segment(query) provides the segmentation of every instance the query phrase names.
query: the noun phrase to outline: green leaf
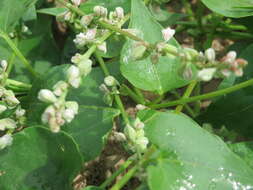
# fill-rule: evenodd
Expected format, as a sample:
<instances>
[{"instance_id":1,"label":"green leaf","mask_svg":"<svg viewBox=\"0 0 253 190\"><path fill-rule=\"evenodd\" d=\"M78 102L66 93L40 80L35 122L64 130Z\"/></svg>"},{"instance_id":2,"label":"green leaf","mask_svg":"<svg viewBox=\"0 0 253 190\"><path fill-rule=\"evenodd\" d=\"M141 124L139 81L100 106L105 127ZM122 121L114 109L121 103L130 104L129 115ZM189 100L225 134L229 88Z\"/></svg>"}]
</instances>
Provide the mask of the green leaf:
<instances>
[{"instance_id":1,"label":"green leaf","mask_svg":"<svg viewBox=\"0 0 253 190\"><path fill-rule=\"evenodd\" d=\"M152 165L148 167L148 182L151 190L178 189L192 189L213 189L218 190L231 189L235 189L235 185L240 189L246 188L248 186L253 187L253 171L244 161L231 151L221 139L201 128L200 126L187 116L173 113L172 112L168 113L151 111L152 115L150 118L145 121L145 129L146 135L152 143L158 147L162 154L158 159L156 165ZM142 119L146 114L150 115L149 111L142 113Z\"/></svg>"},{"instance_id":2,"label":"green leaf","mask_svg":"<svg viewBox=\"0 0 253 190\"><path fill-rule=\"evenodd\" d=\"M110 108L106 108L91 106L81 106L78 113L73 121L62 129L72 136L77 144L78 144L85 161L91 160L98 156L103 148L104 144L104 139L106 135L110 132L113 126L113 118L119 114L119 110L114 109Z\"/></svg>"},{"instance_id":3,"label":"green leaf","mask_svg":"<svg viewBox=\"0 0 253 190\"><path fill-rule=\"evenodd\" d=\"M11 32L14 28L18 22L19 20L24 14L30 6L35 5L33 4L37 1L35 0L1 0L0 3L0 29L6 32Z\"/></svg>"},{"instance_id":4,"label":"green leaf","mask_svg":"<svg viewBox=\"0 0 253 190\"><path fill-rule=\"evenodd\" d=\"M253 169L253 141L249 141L251 142L242 142L234 144L228 144L228 145L232 151L242 158L245 162L247 162L249 166Z\"/></svg>"},{"instance_id":5,"label":"green leaf","mask_svg":"<svg viewBox=\"0 0 253 190\"><path fill-rule=\"evenodd\" d=\"M190 82L185 80L179 75L179 71L182 66L179 58L171 58L167 56L159 56L157 63L152 63L151 59L151 55L141 60L135 60L132 55L135 50L136 42L132 40L128 39L122 50L121 57L121 71L124 77L125 77L135 86L141 89L151 91L155 91L159 93L163 93L172 89L184 86ZM130 28L138 29L139 33L138 36L143 39L152 44L163 41L162 33L161 32L162 28L154 19L144 4L141 0L132 0L131 19ZM169 42L176 46L178 46L177 42L173 39Z\"/></svg>"},{"instance_id":6,"label":"green leaf","mask_svg":"<svg viewBox=\"0 0 253 190\"><path fill-rule=\"evenodd\" d=\"M55 7L53 8L45 8L37 10L38 13L51 15L54 16L59 16L63 14L64 14L64 12L68 11L68 9L63 7Z\"/></svg>"},{"instance_id":7,"label":"green leaf","mask_svg":"<svg viewBox=\"0 0 253 190\"><path fill-rule=\"evenodd\" d=\"M217 0L202 0L202 1L207 7L213 11L225 16L229 17L233 17L236 18L249 16L253 15L253 11L252 2L251 0L221 0L223 1Z\"/></svg>"},{"instance_id":8,"label":"green leaf","mask_svg":"<svg viewBox=\"0 0 253 190\"><path fill-rule=\"evenodd\" d=\"M33 5L29 7L28 10L27 9L22 18L22 19L24 22L29 21L36 20L37 18L36 9L35 5Z\"/></svg>"},{"instance_id":9,"label":"green leaf","mask_svg":"<svg viewBox=\"0 0 253 190\"><path fill-rule=\"evenodd\" d=\"M1 173L0 180L0 189L7 190L30 190L34 189L39 190L56 190L54 189L68 190L72 189L72 181L79 171L81 167L82 160L78 149L72 138L64 132L57 133L55 134L42 127L30 127L14 135L14 140L12 145L0 152L0 169Z\"/></svg>"}]
</instances>

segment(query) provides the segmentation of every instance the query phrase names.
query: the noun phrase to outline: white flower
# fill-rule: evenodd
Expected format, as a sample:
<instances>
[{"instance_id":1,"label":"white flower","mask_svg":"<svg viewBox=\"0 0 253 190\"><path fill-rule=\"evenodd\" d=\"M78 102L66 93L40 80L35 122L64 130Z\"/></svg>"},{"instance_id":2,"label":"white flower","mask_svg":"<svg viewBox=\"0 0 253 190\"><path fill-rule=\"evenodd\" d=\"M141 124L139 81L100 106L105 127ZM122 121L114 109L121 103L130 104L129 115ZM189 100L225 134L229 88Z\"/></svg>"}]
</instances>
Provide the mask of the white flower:
<instances>
[{"instance_id":1,"label":"white flower","mask_svg":"<svg viewBox=\"0 0 253 190\"><path fill-rule=\"evenodd\" d=\"M99 50L105 53L107 52L107 49L106 42L104 42L98 45L97 46L98 50Z\"/></svg>"},{"instance_id":2,"label":"white flower","mask_svg":"<svg viewBox=\"0 0 253 190\"><path fill-rule=\"evenodd\" d=\"M234 61L235 62L237 55L238 54L234 51L229 51L226 56L225 62L226 60L227 63L231 63L231 65Z\"/></svg>"},{"instance_id":3,"label":"white flower","mask_svg":"<svg viewBox=\"0 0 253 190\"><path fill-rule=\"evenodd\" d=\"M74 119L75 115L75 113L73 109L65 109L62 114L62 117L69 123Z\"/></svg>"},{"instance_id":4,"label":"white flower","mask_svg":"<svg viewBox=\"0 0 253 190\"><path fill-rule=\"evenodd\" d=\"M107 8L100 6L95 6L93 10L96 16L99 16L106 17L108 12Z\"/></svg>"},{"instance_id":5,"label":"white flower","mask_svg":"<svg viewBox=\"0 0 253 190\"><path fill-rule=\"evenodd\" d=\"M7 108L5 105L1 105L0 103L0 114L4 112Z\"/></svg>"},{"instance_id":6,"label":"white flower","mask_svg":"<svg viewBox=\"0 0 253 190\"><path fill-rule=\"evenodd\" d=\"M17 126L15 121L9 118L4 118L6 119L1 119L0 122L0 130L2 130L2 131L6 129L15 129Z\"/></svg>"},{"instance_id":7,"label":"white flower","mask_svg":"<svg viewBox=\"0 0 253 190\"><path fill-rule=\"evenodd\" d=\"M87 43L87 41L86 37L84 33L80 33L78 34L77 34L75 39L73 41L78 47L82 47L83 46Z\"/></svg>"},{"instance_id":8,"label":"white flower","mask_svg":"<svg viewBox=\"0 0 253 190\"><path fill-rule=\"evenodd\" d=\"M96 35L97 29L88 29L85 35L86 40L90 41L94 40Z\"/></svg>"},{"instance_id":9,"label":"white flower","mask_svg":"<svg viewBox=\"0 0 253 190\"><path fill-rule=\"evenodd\" d=\"M7 70L8 62L6 60L2 60L0 64L1 64L1 66L5 72L6 68Z\"/></svg>"},{"instance_id":10,"label":"white flower","mask_svg":"<svg viewBox=\"0 0 253 190\"><path fill-rule=\"evenodd\" d=\"M217 68L205 68L207 69L203 69L197 72L199 73L197 74L199 79L203 81L210 81L213 77L214 73L215 75L216 69Z\"/></svg>"},{"instance_id":11,"label":"white flower","mask_svg":"<svg viewBox=\"0 0 253 190\"><path fill-rule=\"evenodd\" d=\"M116 7L115 11L117 19L118 18L119 19L123 19L124 17L124 9L121 7Z\"/></svg>"},{"instance_id":12,"label":"white flower","mask_svg":"<svg viewBox=\"0 0 253 190\"><path fill-rule=\"evenodd\" d=\"M141 122L141 120L137 117L134 122L134 127L139 130L139 129L143 129L144 127L145 126L143 122Z\"/></svg>"},{"instance_id":13,"label":"white flower","mask_svg":"<svg viewBox=\"0 0 253 190\"><path fill-rule=\"evenodd\" d=\"M128 125L126 125L124 129L124 133L130 141L135 142L136 138L136 134L137 136L136 132L132 126Z\"/></svg>"},{"instance_id":14,"label":"white flower","mask_svg":"<svg viewBox=\"0 0 253 190\"><path fill-rule=\"evenodd\" d=\"M47 89L42 89L39 91L38 98L38 99L42 101L43 102L49 103L53 103L57 101L57 99L53 92Z\"/></svg>"},{"instance_id":15,"label":"white flower","mask_svg":"<svg viewBox=\"0 0 253 190\"><path fill-rule=\"evenodd\" d=\"M147 108L146 106L141 104L137 104L136 107L137 110L143 110Z\"/></svg>"},{"instance_id":16,"label":"white flower","mask_svg":"<svg viewBox=\"0 0 253 190\"><path fill-rule=\"evenodd\" d=\"M81 83L81 78L79 77L77 78L70 79L69 81L68 81L70 85L74 88L79 88L79 87Z\"/></svg>"},{"instance_id":17,"label":"white flower","mask_svg":"<svg viewBox=\"0 0 253 190\"><path fill-rule=\"evenodd\" d=\"M50 118L51 118L55 117L56 113L56 111L54 107L54 106L51 105L50 107L49 105L43 113L41 117L42 123L45 124L49 123Z\"/></svg>"},{"instance_id":18,"label":"white flower","mask_svg":"<svg viewBox=\"0 0 253 190\"><path fill-rule=\"evenodd\" d=\"M71 0L74 5L79 6L81 4L82 0Z\"/></svg>"},{"instance_id":19,"label":"white flower","mask_svg":"<svg viewBox=\"0 0 253 190\"><path fill-rule=\"evenodd\" d=\"M92 61L89 59L88 59L81 61L78 65L78 67L80 71L81 75L86 76L91 72L92 68Z\"/></svg>"},{"instance_id":20,"label":"white flower","mask_svg":"<svg viewBox=\"0 0 253 190\"><path fill-rule=\"evenodd\" d=\"M26 25L22 25L22 31L23 33L27 33L29 29Z\"/></svg>"},{"instance_id":21,"label":"white flower","mask_svg":"<svg viewBox=\"0 0 253 190\"><path fill-rule=\"evenodd\" d=\"M26 111L23 109L19 107L19 108L16 109L15 113L17 118L19 118L23 116L24 116Z\"/></svg>"},{"instance_id":22,"label":"white flower","mask_svg":"<svg viewBox=\"0 0 253 190\"><path fill-rule=\"evenodd\" d=\"M12 143L13 139L11 134L6 134L1 137L0 138L0 149L4 149L6 146L10 146Z\"/></svg>"},{"instance_id":23,"label":"white flower","mask_svg":"<svg viewBox=\"0 0 253 190\"><path fill-rule=\"evenodd\" d=\"M79 106L77 102L73 101L67 101L65 104L66 108L74 110L73 111L75 115L76 113L77 115L78 111Z\"/></svg>"},{"instance_id":24,"label":"white flower","mask_svg":"<svg viewBox=\"0 0 253 190\"><path fill-rule=\"evenodd\" d=\"M81 18L80 22L82 26L86 27L91 23L93 19L93 15L91 14L87 15L85 15Z\"/></svg>"},{"instance_id":25,"label":"white flower","mask_svg":"<svg viewBox=\"0 0 253 190\"><path fill-rule=\"evenodd\" d=\"M78 67L73 65L71 65L67 71L67 76L68 80L69 80L80 77L80 71Z\"/></svg>"},{"instance_id":26,"label":"white flower","mask_svg":"<svg viewBox=\"0 0 253 190\"><path fill-rule=\"evenodd\" d=\"M215 50L212 48L210 48L205 51L205 56L207 60L211 62L215 61L216 55L215 54Z\"/></svg>"},{"instance_id":27,"label":"white flower","mask_svg":"<svg viewBox=\"0 0 253 190\"><path fill-rule=\"evenodd\" d=\"M53 91L56 96L61 96L63 92L67 89L68 85L65 81L59 81L53 86L53 90L55 91Z\"/></svg>"},{"instance_id":28,"label":"white flower","mask_svg":"<svg viewBox=\"0 0 253 190\"><path fill-rule=\"evenodd\" d=\"M14 107L20 103L20 101L16 98L14 93L12 92L14 91L8 90L4 90L3 93L4 97L4 101L6 101L6 102L9 106Z\"/></svg>"},{"instance_id":29,"label":"white flower","mask_svg":"<svg viewBox=\"0 0 253 190\"><path fill-rule=\"evenodd\" d=\"M170 28L171 27L167 27L167 28L162 30L162 33L163 37L166 42L170 40L174 35L175 34L175 30Z\"/></svg>"},{"instance_id":30,"label":"white flower","mask_svg":"<svg viewBox=\"0 0 253 190\"><path fill-rule=\"evenodd\" d=\"M108 86L113 86L117 84L117 83L116 79L112 76L108 76L104 78L104 83Z\"/></svg>"},{"instance_id":31,"label":"white flower","mask_svg":"<svg viewBox=\"0 0 253 190\"><path fill-rule=\"evenodd\" d=\"M49 124L48 122L51 131L54 133L58 133L60 130L60 126L57 122L56 118L54 117L53 117L49 119Z\"/></svg>"}]
</instances>

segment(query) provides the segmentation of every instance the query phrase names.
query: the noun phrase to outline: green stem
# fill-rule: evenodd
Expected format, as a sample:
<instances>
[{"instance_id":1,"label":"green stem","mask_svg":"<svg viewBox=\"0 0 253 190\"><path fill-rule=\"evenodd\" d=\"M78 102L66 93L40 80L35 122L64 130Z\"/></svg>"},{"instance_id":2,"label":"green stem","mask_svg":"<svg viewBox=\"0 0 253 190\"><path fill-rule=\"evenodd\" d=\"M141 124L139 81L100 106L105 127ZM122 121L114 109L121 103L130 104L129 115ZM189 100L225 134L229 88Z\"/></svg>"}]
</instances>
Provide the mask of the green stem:
<instances>
[{"instance_id":1,"label":"green stem","mask_svg":"<svg viewBox=\"0 0 253 190\"><path fill-rule=\"evenodd\" d=\"M189 97L191 94L193 90L197 83L198 82L194 80L194 81L191 82L188 86L182 98L184 99ZM184 106L185 105L180 104L182 105L178 105L175 110L175 113L180 113L182 110Z\"/></svg>"},{"instance_id":2,"label":"green stem","mask_svg":"<svg viewBox=\"0 0 253 190\"><path fill-rule=\"evenodd\" d=\"M7 43L14 52L15 53L17 57L19 57L22 62L24 65L31 73L34 77L37 77L38 75L28 61L24 56L19 50L13 42L9 37L9 36L2 31L0 29L0 37L2 37Z\"/></svg>"},{"instance_id":3,"label":"green stem","mask_svg":"<svg viewBox=\"0 0 253 190\"><path fill-rule=\"evenodd\" d=\"M138 104L142 104L145 105L145 101L142 100L139 96L135 94L136 93L132 91L127 85L123 84L122 86L126 91L129 96Z\"/></svg>"},{"instance_id":4,"label":"green stem","mask_svg":"<svg viewBox=\"0 0 253 190\"><path fill-rule=\"evenodd\" d=\"M127 169L133 161L134 160L127 160L127 161L123 163L119 169L108 178L100 185L100 188L104 189L105 188L112 183L112 181Z\"/></svg>"},{"instance_id":5,"label":"green stem","mask_svg":"<svg viewBox=\"0 0 253 190\"><path fill-rule=\"evenodd\" d=\"M208 99L219 96L223 95L228 94L246 87L253 85L253 79L251 79L244 82L238 84L234 86L227 88L215 91L216 92L207 93L202 95L190 97L188 98L184 98L174 101L164 103L150 106L150 108L156 109L169 107L177 105L183 105L187 103L198 101L206 99Z\"/></svg>"},{"instance_id":6,"label":"green stem","mask_svg":"<svg viewBox=\"0 0 253 190\"><path fill-rule=\"evenodd\" d=\"M31 89L32 85L28 84L18 81L10 79L7 79L6 82L7 87L8 85L13 86L20 88L27 89L27 90Z\"/></svg>"},{"instance_id":7,"label":"green stem","mask_svg":"<svg viewBox=\"0 0 253 190\"><path fill-rule=\"evenodd\" d=\"M59 2L67 8L73 12L77 13L78 15L83 16L85 15L85 13L77 7L73 5L72 4L67 2L66 0L56 0Z\"/></svg>"}]
</instances>

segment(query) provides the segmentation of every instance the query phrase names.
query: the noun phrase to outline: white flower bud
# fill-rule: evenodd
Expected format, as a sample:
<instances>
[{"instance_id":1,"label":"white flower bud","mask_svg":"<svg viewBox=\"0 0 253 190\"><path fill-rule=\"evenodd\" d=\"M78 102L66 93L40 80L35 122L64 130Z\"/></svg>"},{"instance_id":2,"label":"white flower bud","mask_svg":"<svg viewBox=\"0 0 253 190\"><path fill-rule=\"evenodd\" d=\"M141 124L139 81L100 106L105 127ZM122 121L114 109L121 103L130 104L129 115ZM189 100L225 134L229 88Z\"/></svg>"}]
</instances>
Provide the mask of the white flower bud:
<instances>
[{"instance_id":1,"label":"white flower bud","mask_svg":"<svg viewBox=\"0 0 253 190\"><path fill-rule=\"evenodd\" d=\"M86 76L91 72L92 68L92 61L89 59L88 59L81 61L78 65L78 67L80 71L81 75Z\"/></svg>"},{"instance_id":2,"label":"white flower bud","mask_svg":"<svg viewBox=\"0 0 253 190\"><path fill-rule=\"evenodd\" d=\"M141 152L144 152L147 148L147 144L148 146L149 140L145 137L141 137L139 138L135 141L137 150Z\"/></svg>"},{"instance_id":3,"label":"white flower bud","mask_svg":"<svg viewBox=\"0 0 253 190\"><path fill-rule=\"evenodd\" d=\"M75 39L73 41L78 47L82 47L83 46L87 43L87 41L86 37L84 33L80 33L78 34L77 34Z\"/></svg>"},{"instance_id":4,"label":"white flower bud","mask_svg":"<svg viewBox=\"0 0 253 190\"><path fill-rule=\"evenodd\" d=\"M62 117L69 123L74 119L75 115L75 113L73 109L65 109L62 114Z\"/></svg>"},{"instance_id":5,"label":"white flower bud","mask_svg":"<svg viewBox=\"0 0 253 190\"><path fill-rule=\"evenodd\" d=\"M98 50L99 50L105 53L107 52L107 47L106 42L104 42L98 45L97 46Z\"/></svg>"},{"instance_id":6,"label":"white flower bud","mask_svg":"<svg viewBox=\"0 0 253 190\"><path fill-rule=\"evenodd\" d=\"M73 65L71 65L67 71L67 76L68 80L69 80L80 77L80 71L78 67Z\"/></svg>"},{"instance_id":7,"label":"white flower bud","mask_svg":"<svg viewBox=\"0 0 253 190\"><path fill-rule=\"evenodd\" d=\"M136 107L137 110L143 110L148 108L146 106L141 104L137 104Z\"/></svg>"},{"instance_id":8,"label":"white flower bud","mask_svg":"<svg viewBox=\"0 0 253 190\"><path fill-rule=\"evenodd\" d=\"M237 55L238 54L234 51L229 51L226 56L226 57L225 61L232 64L234 62L235 62Z\"/></svg>"},{"instance_id":9,"label":"white flower bud","mask_svg":"<svg viewBox=\"0 0 253 190\"><path fill-rule=\"evenodd\" d=\"M116 79L112 76L108 76L104 78L104 83L108 86L113 86L117 84L117 83Z\"/></svg>"},{"instance_id":10,"label":"white flower bud","mask_svg":"<svg viewBox=\"0 0 253 190\"><path fill-rule=\"evenodd\" d=\"M0 64L1 64L1 68L2 67L4 71L6 71L8 64L9 63L5 60L2 60Z\"/></svg>"},{"instance_id":11,"label":"white flower bud","mask_svg":"<svg viewBox=\"0 0 253 190\"><path fill-rule=\"evenodd\" d=\"M191 65L186 65L186 66L183 72L183 78L186 80L191 80L193 76L193 74L192 70Z\"/></svg>"},{"instance_id":12,"label":"white flower bud","mask_svg":"<svg viewBox=\"0 0 253 190\"><path fill-rule=\"evenodd\" d=\"M216 68L205 68L207 69L203 69L199 71L198 72L198 78L203 81L207 81L206 82L211 80L213 77L216 71Z\"/></svg>"},{"instance_id":13,"label":"white flower bud","mask_svg":"<svg viewBox=\"0 0 253 190\"><path fill-rule=\"evenodd\" d=\"M73 110L74 114L77 114L78 112L78 110L79 106L77 102L73 101L67 101L65 104L66 108L69 109Z\"/></svg>"},{"instance_id":14,"label":"white flower bud","mask_svg":"<svg viewBox=\"0 0 253 190\"><path fill-rule=\"evenodd\" d=\"M56 96L61 96L64 91L66 91L66 90L68 86L68 84L64 81L58 81L53 87L53 91Z\"/></svg>"},{"instance_id":15,"label":"white flower bud","mask_svg":"<svg viewBox=\"0 0 253 190\"><path fill-rule=\"evenodd\" d=\"M45 124L49 123L50 118L51 118L55 117L56 113L56 111L54 107L54 106L51 105L50 107L49 105L43 113L41 117L42 123Z\"/></svg>"},{"instance_id":16,"label":"white flower bud","mask_svg":"<svg viewBox=\"0 0 253 190\"><path fill-rule=\"evenodd\" d=\"M72 13L69 11L67 11L64 15L64 20L66 21L70 21L72 16Z\"/></svg>"},{"instance_id":17,"label":"white flower bud","mask_svg":"<svg viewBox=\"0 0 253 190\"><path fill-rule=\"evenodd\" d=\"M210 62L214 62L216 57L215 50L212 48L210 48L205 51L205 55L206 59Z\"/></svg>"},{"instance_id":18,"label":"white flower bud","mask_svg":"<svg viewBox=\"0 0 253 190\"><path fill-rule=\"evenodd\" d=\"M8 106L14 107L20 103L20 101L16 98L14 93L12 92L14 91L9 90L5 90L3 91L4 99L3 97L4 101L8 104Z\"/></svg>"},{"instance_id":19,"label":"white flower bud","mask_svg":"<svg viewBox=\"0 0 253 190\"><path fill-rule=\"evenodd\" d=\"M23 116L24 116L26 111L23 109L19 107L19 108L16 109L15 113L17 118L19 118Z\"/></svg>"},{"instance_id":20,"label":"white flower bud","mask_svg":"<svg viewBox=\"0 0 253 190\"><path fill-rule=\"evenodd\" d=\"M75 55L71 57L71 62L75 64L79 64L82 59L82 55L78 53L75 54Z\"/></svg>"},{"instance_id":21,"label":"white flower bud","mask_svg":"<svg viewBox=\"0 0 253 190\"><path fill-rule=\"evenodd\" d=\"M74 5L79 6L81 4L82 0L71 0Z\"/></svg>"},{"instance_id":22,"label":"white flower bud","mask_svg":"<svg viewBox=\"0 0 253 190\"><path fill-rule=\"evenodd\" d=\"M126 125L124 129L124 133L130 141L135 142L136 138L136 132L133 127L129 126L131 125Z\"/></svg>"},{"instance_id":23,"label":"white flower bud","mask_svg":"<svg viewBox=\"0 0 253 190\"><path fill-rule=\"evenodd\" d=\"M170 40L174 35L175 34L175 30L170 28L171 27L167 27L167 28L162 30L162 33L163 37L166 42Z\"/></svg>"},{"instance_id":24,"label":"white flower bud","mask_svg":"<svg viewBox=\"0 0 253 190\"><path fill-rule=\"evenodd\" d=\"M49 103L53 103L57 101L57 99L53 92L47 89L42 89L39 91L38 98L39 100L43 102Z\"/></svg>"},{"instance_id":25,"label":"white flower bud","mask_svg":"<svg viewBox=\"0 0 253 190\"><path fill-rule=\"evenodd\" d=\"M93 15L91 13L90 15L86 15L81 18L80 22L82 26L86 27L91 23L93 19Z\"/></svg>"},{"instance_id":26,"label":"white flower bud","mask_svg":"<svg viewBox=\"0 0 253 190\"><path fill-rule=\"evenodd\" d=\"M58 133L60 130L60 126L57 122L55 117L53 117L49 119L49 124L48 122L51 131L54 133Z\"/></svg>"},{"instance_id":27,"label":"white flower bud","mask_svg":"<svg viewBox=\"0 0 253 190\"><path fill-rule=\"evenodd\" d=\"M0 130L2 130L2 131L6 129L15 129L17 126L15 121L9 118L4 118L6 119L1 119L0 122Z\"/></svg>"},{"instance_id":28,"label":"white flower bud","mask_svg":"<svg viewBox=\"0 0 253 190\"><path fill-rule=\"evenodd\" d=\"M81 78L79 77L77 78L73 78L73 79L68 81L70 85L74 88L79 88L79 87L81 83Z\"/></svg>"},{"instance_id":29,"label":"white flower bud","mask_svg":"<svg viewBox=\"0 0 253 190\"><path fill-rule=\"evenodd\" d=\"M0 103L0 114L7 110L7 107L5 105L1 105Z\"/></svg>"},{"instance_id":30,"label":"white flower bud","mask_svg":"<svg viewBox=\"0 0 253 190\"><path fill-rule=\"evenodd\" d=\"M22 31L23 33L27 33L29 30L29 29L26 25L22 25Z\"/></svg>"},{"instance_id":31,"label":"white flower bud","mask_svg":"<svg viewBox=\"0 0 253 190\"><path fill-rule=\"evenodd\" d=\"M86 40L91 41L95 39L97 31L97 29L88 29L85 35Z\"/></svg>"},{"instance_id":32,"label":"white flower bud","mask_svg":"<svg viewBox=\"0 0 253 190\"><path fill-rule=\"evenodd\" d=\"M134 126L137 130L142 129L144 128L145 124L142 122L141 121L138 117L135 119L133 126L134 124Z\"/></svg>"},{"instance_id":33,"label":"white flower bud","mask_svg":"<svg viewBox=\"0 0 253 190\"><path fill-rule=\"evenodd\" d=\"M10 146L12 143L13 139L11 134L6 134L1 137L0 138L0 148L1 150L8 146Z\"/></svg>"},{"instance_id":34,"label":"white flower bud","mask_svg":"<svg viewBox=\"0 0 253 190\"><path fill-rule=\"evenodd\" d=\"M106 17L108 12L107 8L100 6L95 6L93 10L95 14L95 16L99 16Z\"/></svg>"},{"instance_id":35,"label":"white flower bud","mask_svg":"<svg viewBox=\"0 0 253 190\"><path fill-rule=\"evenodd\" d=\"M124 9L122 7L118 7L115 9L116 17L119 19L123 19L124 17Z\"/></svg>"},{"instance_id":36,"label":"white flower bud","mask_svg":"<svg viewBox=\"0 0 253 190\"><path fill-rule=\"evenodd\" d=\"M99 86L100 91L102 91L104 93L110 93L110 91L104 83Z\"/></svg>"}]
</instances>

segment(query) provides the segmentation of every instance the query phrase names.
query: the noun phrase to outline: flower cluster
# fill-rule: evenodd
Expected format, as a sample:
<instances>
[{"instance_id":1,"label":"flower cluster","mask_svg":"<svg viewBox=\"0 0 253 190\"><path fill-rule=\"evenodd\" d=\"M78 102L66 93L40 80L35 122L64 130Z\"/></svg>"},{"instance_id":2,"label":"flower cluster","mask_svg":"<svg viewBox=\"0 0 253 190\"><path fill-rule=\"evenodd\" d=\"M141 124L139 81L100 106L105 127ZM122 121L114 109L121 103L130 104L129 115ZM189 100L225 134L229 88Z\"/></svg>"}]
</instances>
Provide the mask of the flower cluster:
<instances>
[{"instance_id":1,"label":"flower cluster","mask_svg":"<svg viewBox=\"0 0 253 190\"><path fill-rule=\"evenodd\" d=\"M136 118L133 124L133 126L129 125L126 125L124 129L124 134L126 135L128 142L128 144L131 150L138 153L143 153L147 148L147 144L148 146L149 140L145 137L144 126L145 126L143 122L138 118Z\"/></svg>"}]
</instances>

